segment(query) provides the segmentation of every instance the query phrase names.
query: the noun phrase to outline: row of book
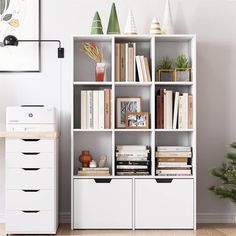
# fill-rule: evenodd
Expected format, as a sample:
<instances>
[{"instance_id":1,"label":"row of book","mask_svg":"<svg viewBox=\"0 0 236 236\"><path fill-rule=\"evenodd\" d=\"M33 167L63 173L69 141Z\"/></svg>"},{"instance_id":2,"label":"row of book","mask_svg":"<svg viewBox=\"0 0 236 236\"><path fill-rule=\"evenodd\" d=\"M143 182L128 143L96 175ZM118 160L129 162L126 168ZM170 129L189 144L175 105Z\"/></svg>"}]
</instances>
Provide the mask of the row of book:
<instances>
[{"instance_id":1,"label":"row of book","mask_svg":"<svg viewBox=\"0 0 236 236\"><path fill-rule=\"evenodd\" d=\"M175 91L165 89L161 89L157 91L156 102L156 112L157 110L156 119L157 117L156 125L158 129L192 129L193 127L193 96L187 93L173 92Z\"/></svg>"},{"instance_id":2,"label":"row of book","mask_svg":"<svg viewBox=\"0 0 236 236\"><path fill-rule=\"evenodd\" d=\"M191 147L187 146L158 146L156 152L156 175L163 176L187 176L192 174L192 154Z\"/></svg>"},{"instance_id":3,"label":"row of book","mask_svg":"<svg viewBox=\"0 0 236 236\"><path fill-rule=\"evenodd\" d=\"M111 112L112 104L111 100L112 98L111 93L111 89L105 89L103 90L81 90L81 129L110 129L111 127Z\"/></svg>"},{"instance_id":4,"label":"row of book","mask_svg":"<svg viewBox=\"0 0 236 236\"><path fill-rule=\"evenodd\" d=\"M120 145L116 146L116 175L120 176L133 175L131 176L144 175L150 175L151 173L151 162L150 147L143 145Z\"/></svg>"},{"instance_id":5,"label":"row of book","mask_svg":"<svg viewBox=\"0 0 236 236\"><path fill-rule=\"evenodd\" d=\"M150 72L148 58L142 55L141 56L137 55L136 54L136 43L116 43L115 46L115 81L126 82L133 82L137 81L142 82L147 82L151 81L151 77ZM136 79L136 66L138 74L137 72L138 77Z\"/></svg>"},{"instance_id":6,"label":"row of book","mask_svg":"<svg viewBox=\"0 0 236 236\"><path fill-rule=\"evenodd\" d=\"M80 176L109 176L110 174L109 168L108 167L104 167L88 168L81 167L80 169L79 167L78 174Z\"/></svg>"}]
</instances>

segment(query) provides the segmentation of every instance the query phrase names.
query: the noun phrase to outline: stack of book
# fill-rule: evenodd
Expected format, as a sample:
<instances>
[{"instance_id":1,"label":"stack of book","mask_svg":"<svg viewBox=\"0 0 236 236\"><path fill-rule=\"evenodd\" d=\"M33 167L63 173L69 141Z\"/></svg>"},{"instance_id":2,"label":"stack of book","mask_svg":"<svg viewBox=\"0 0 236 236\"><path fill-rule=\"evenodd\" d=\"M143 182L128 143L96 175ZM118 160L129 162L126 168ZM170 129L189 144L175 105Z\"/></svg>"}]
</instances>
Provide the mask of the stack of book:
<instances>
[{"instance_id":1,"label":"stack of book","mask_svg":"<svg viewBox=\"0 0 236 236\"><path fill-rule=\"evenodd\" d=\"M193 96L187 93L180 94L179 92L174 92L171 90L163 89L159 89L156 98L156 108L157 114L156 118L157 118L156 124L158 129L192 129L193 127Z\"/></svg>"},{"instance_id":2,"label":"stack of book","mask_svg":"<svg viewBox=\"0 0 236 236\"><path fill-rule=\"evenodd\" d=\"M109 176L110 174L109 169L108 167L100 168L101 167L97 168L99 167L95 168L87 168L81 167L83 168L79 168L78 173L79 176Z\"/></svg>"},{"instance_id":3,"label":"stack of book","mask_svg":"<svg viewBox=\"0 0 236 236\"><path fill-rule=\"evenodd\" d=\"M191 159L192 157L191 147L187 146L159 146L157 147L156 156L156 175L178 176L179 175L191 175L192 171Z\"/></svg>"},{"instance_id":4,"label":"stack of book","mask_svg":"<svg viewBox=\"0 0 236 236\"><path fill-rule=\"evenodd\" d=\"M137 56L136 53L136 43L130 43L116 43L115 46L115 81L120 82L133 82L138 81L143 82L147 82L151 81L150 71L149 67L148 58L144 56ZM138 78L136 78L136 77L136 66L137 64Z\"/></svg>"},{"instance_id":5,"label":"stack of book","mask_svg":"<svg viewBox=\"0 0 236 236\"><path fill-rule=\"evenodd\" d=\"M81 129L110 129L111 127L111 112L112 104L111 100L112 98L111 93L111 89L106 89L102 90L82 90L81 93Z\"/></svg>"},{"instance_id":6,"label":"stack of book","mask_svg":"<svg viewBox=\"0 0 236 236\"><path fill-rule=\"evenodd\" d=\"M116 147L116 175L122 176L129 175L150 175L151 173L151 166L150 149L148 146L142 145L120 145Z\"/></svg>"}]
</instances>

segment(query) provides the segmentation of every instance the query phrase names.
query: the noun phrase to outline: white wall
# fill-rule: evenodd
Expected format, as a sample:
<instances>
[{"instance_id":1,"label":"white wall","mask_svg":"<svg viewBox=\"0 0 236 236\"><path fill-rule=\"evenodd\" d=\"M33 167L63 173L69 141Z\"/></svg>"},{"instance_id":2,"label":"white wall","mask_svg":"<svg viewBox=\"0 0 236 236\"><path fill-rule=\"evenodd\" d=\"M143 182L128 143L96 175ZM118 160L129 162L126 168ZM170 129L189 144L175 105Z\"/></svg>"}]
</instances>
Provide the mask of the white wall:
<instances>
[{"instance_id":1,"label":"white wall","mask_svg":"<svg viewBox=\"0 0 236 236\"><path fill-rule=\"evenodd\" d=\"M175 28L177 33L197 33L198 81L198 123L198 167L198 205L197 210L200 215L199 220L204 222L206 217L211 221L232 221L231 214L235 213L235 209L229 201L217 199L208 189L211 184L216 183L216 179L208 176L208 168L222 162L228 144L235 138L236 128L236 111L235 107L236 95L235 63L236 59L236 30L233 25L236 21L236 2L224 0L171 0L172 9L175 20ZM34 74L29 73L19 74L0 74L0 123L5 123L5 106L33 103L37 103L55 106L61 110L61 130L62 134L60 152L60 212L65 213L70 211L70 94L72 74L72 60L71 47L72 35L89 34L92 18L96 10L100 12L105 32L107 26L109 13L112 1L108 0L99 1L95 0L42 0L42 38L61 39L65 48L65 59L59 61L56 57L56 46L44 44L42 50L42 72ZM148 33L150 23L154 15L162 19L165 0L116 0L116 4L122 30L123 30L128 10L132 8L136 21L139 33ZM1 140L0 145L0 219L4 212L4 144Z\"/></svg>"}]
</instances>

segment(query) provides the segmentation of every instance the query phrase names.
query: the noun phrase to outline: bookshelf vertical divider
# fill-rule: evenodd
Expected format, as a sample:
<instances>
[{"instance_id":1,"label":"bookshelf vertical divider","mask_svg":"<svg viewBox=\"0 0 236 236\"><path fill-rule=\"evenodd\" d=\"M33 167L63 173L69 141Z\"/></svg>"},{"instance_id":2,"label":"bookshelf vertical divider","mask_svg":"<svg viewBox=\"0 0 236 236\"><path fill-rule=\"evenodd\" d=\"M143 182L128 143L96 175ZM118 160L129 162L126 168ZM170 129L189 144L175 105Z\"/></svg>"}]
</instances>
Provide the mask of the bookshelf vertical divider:
<instances>
[{"instance_id":1,"label":"bookshelf vertical divider","mask_svg":"<svg viewBox=\"0 0 236 236\"><path fill-rule=\"evenodd\" d=\"M196 97L196 40L195 35L160 35L156 36L146 35L86 35L73 37L73 72L71 118L71 229L173 229L177 228L188 229L196 229ZM156 92L162 88L169 89L183 93L193 93L193 129L157 129L156 124ZM148 58L151 75L151 82L115 82L115 46L116 42L120 43L136 42L137 55L144 55ZM81 127L81 99L80 94L82 90L102 90L107 88L111 89L112 102L111 107L111 129L85 129ZM157 176L155 163L156 147L161 146L192 146L192 176ZM151 147L151 174L146 176L117 176L115 162L117 145L146 145ZM116 127L116 98L121 96L133 97L142 96L142 111L149 112L149 129L143 130L120 129ZM156 74L156 68L162 58L168 56L175 59L180 54L186 54L190 59L192 65L191 82L165 82L157 81ZM78 176L77 171L80 165L78 158L82 150L91 150L94 159L98 162L100 155L104 154L108 156L108 165L111 176ZM95 64L79 50L83 42L94 42L103 49L106 68L106 82L95 82ZM180 214L185 211L183 215Z\"/></svg>"}]
</instances>

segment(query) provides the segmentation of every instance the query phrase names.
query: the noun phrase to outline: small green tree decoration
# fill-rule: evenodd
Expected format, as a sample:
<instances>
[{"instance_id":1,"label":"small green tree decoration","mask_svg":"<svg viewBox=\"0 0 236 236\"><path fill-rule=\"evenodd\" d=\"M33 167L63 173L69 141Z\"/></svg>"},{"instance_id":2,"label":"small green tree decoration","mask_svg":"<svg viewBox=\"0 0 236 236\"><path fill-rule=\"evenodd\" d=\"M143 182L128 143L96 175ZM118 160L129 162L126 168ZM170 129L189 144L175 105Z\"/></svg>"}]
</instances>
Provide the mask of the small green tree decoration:
<instances>
[{"instance_id":1,"label":"small green tree decoration","mask_svg":"<svg viewBox=\"0 0 236 236\"><path fill-rule=\"evenodd\" d=\"M101 20L100 16L98 12L96 12L94 17L93 20L91 31L91 34L103 34L103 29Z\"/></svg>"},{"instance_id":2,"label":"small green tree decoration","mask_svg":"<svg viewBox=\"0 0 236 236\"><path fill-rule=\"evenodd\" d=\"M109 21L107 30L107 34L120 34L120 29L117 13L115 3L113 3L111 9Z\"/></svg>"},{"instance_id":3,"label":"small green tree decoration","mask_svg":"<svg viewBox=\"0 0 236 236\"><path fill-rule=\"evenodd\" d=\"M220 167L216 167L212 169L209 171L210 175L215 176L221 179L222 183L219 185L210 187L209 190L215 193L218 197L223 198L228 198L232 201L235 206L236 204L236 142L234 142L229 146L233 149L232 151L227 153L225 157L226 157L227 161L223 162L223 163Z\"/></svg>"}]
</instances>

